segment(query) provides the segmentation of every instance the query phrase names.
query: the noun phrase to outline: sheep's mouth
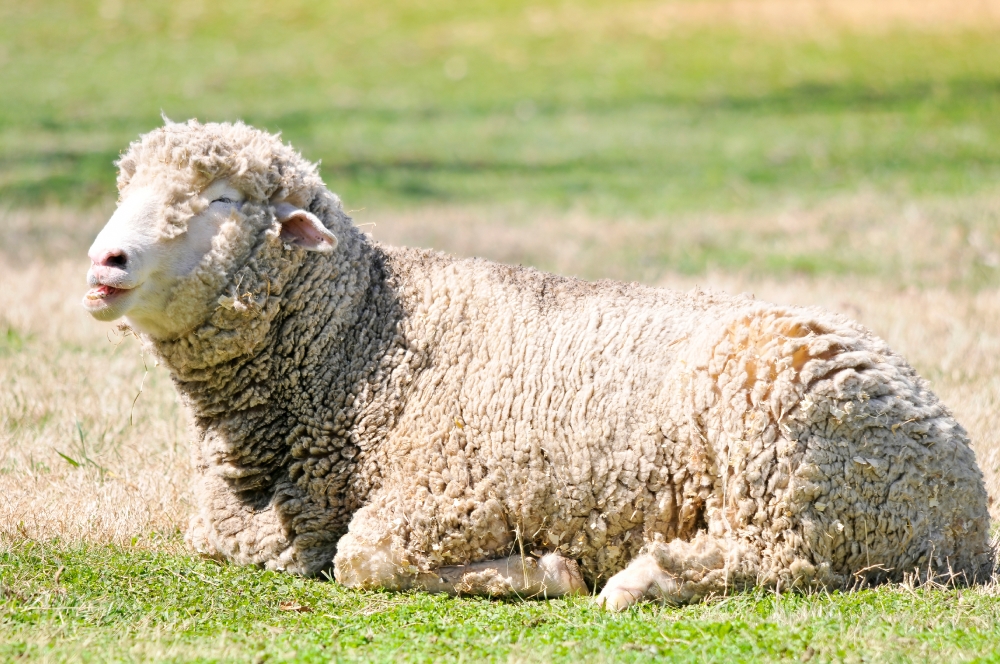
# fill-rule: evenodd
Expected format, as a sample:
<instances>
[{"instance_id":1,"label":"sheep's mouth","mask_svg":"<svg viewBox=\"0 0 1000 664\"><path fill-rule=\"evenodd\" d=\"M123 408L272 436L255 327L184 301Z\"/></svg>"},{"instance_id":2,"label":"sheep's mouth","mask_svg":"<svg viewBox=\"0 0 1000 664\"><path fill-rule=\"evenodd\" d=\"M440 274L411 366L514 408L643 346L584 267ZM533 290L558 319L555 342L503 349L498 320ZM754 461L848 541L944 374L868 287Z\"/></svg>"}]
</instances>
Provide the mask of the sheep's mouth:
<instances>
[{"instance_id":1,"label":"sheep's mouth","mask_svg":"<svg viewBox=\"0 0 1000 664\"><path fill-rule=\"evenodd\" d=\"M115 310L119 309L122 302L134 289L130 288L121 288L112 286L105 284L99 284L87 291L83 299L83 305L91 314L96 316L102 314L113 314Z\"/></svg>"},{"instance_id":2,"label":"sheep's mouth","mask_svg":"<svg viewBox=\"0 0 1000 664\"><path fill-rule=\"evenodd\" d=\"M126 292L132 289L119 288L104 284L101 284L87 291L86 298L89 300L105 300L112 299L121 293Z\"/></svg>"}]
</instances>

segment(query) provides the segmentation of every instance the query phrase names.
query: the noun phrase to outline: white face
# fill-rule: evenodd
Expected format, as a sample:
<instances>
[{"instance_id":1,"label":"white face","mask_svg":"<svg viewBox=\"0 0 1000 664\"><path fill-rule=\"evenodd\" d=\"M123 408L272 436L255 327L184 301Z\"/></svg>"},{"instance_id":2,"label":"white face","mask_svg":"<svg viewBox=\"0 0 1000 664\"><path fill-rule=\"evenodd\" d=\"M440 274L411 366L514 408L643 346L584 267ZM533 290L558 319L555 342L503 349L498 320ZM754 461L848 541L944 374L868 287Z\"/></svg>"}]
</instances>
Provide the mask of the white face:
<instances>
[{"instance_id":1,"label":"white face","mask_svg":"<svg viewBox=\"0 0 1000 664\"><path fill-rule=\"evenodd\" d=\"M84 306L96 319L108 321L127 316L130 324L138 330L156 335L164 332L167 325L161 316L173 287L196 267L211 248L212 239L234 208L238 209L246 197L224 179L210 185L201 195L210 203L203 212L189 221L187 231L174 238L163 238L157 231L159 214L164 203L156 187L150 186L131 191L96 238L88 253L92 263L87 275L89 290L82 301Z\"/></svg>"},{"instance_id":2,"label":"white face","mask_svg":"<svg viewBox=\"0 0 1000 664\"><path fill-rule=\"evenodd\" d=\"M193 271L211 249L213 239L225 221L241 208L247 197L223 178L211 184L199 195L206 205L203 211L189 220L186 231L173 238L165 238L158 231L160 214L166 202L155 184L131 190L96 239L88 252L91 262L87 277L90 289L83 298L83 305L97 320L110 321L125 316L133 329L162 338L176 332L164 313L170 297L178 282ZM291 245L328 254L337 246L337 239L313 214L284 202L273 202L276 218L281 225L281 238L291 250Z\"/></svg>"}]
</instances>

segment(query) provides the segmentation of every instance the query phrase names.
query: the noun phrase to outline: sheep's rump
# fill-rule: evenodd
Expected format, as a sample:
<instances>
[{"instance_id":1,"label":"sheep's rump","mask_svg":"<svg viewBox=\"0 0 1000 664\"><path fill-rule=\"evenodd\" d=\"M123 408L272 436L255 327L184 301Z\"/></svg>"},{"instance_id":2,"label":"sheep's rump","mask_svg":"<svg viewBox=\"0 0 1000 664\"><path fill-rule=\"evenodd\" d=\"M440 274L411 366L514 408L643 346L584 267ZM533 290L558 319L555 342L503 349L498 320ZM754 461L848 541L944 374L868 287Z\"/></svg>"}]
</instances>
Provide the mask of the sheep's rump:
<instances>
[{"instance_id":1,"label":"sheep's rump","mask_svg":"<svg viewBox=\"0 0 1000 664\"><path fill-rule=\"evenodd\" d=\"M955 572L970 580L990 567L985 489L966 434L906 362L862 326L822 310L772 306L748 298L698 292L687 294L611 282L586 283L481 261L453 261L424 251L385 249L404 316L397 330L402 346L424 356L419 371L406 372L399 412L368 425L380 427L385 439L361 453L378 459L380 481L349 527L352 534L370 543L391 542L407 564L423 570L524 552L558 550L579 561L589 582L596 585L624 567L646 542L694 539L699 533L740 543L741 561L730 573L734 584L847 586L856 581Z\"/></svg>"}]
</instances>

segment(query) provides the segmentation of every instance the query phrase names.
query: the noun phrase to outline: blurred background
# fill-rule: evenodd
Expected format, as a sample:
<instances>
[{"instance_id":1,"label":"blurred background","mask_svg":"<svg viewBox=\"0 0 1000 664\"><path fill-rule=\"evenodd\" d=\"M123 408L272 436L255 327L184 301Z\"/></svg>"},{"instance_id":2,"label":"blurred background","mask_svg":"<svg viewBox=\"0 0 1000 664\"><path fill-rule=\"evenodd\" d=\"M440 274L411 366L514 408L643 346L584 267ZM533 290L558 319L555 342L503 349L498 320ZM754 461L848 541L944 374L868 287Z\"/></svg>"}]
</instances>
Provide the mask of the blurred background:
<instances>
[{"instance_id":1,"label":"blurred background","mask_svg":"<svg viewBox=\"0 0 1000 664\"><path fill-rule=\"evenodd\" d=\"M1000 392L1000 0L699 0L538 2L425 0L406 2L5 0L0 8L0 380L0 486L9 500L0 509L0 531L20 521L25 534L128 539L136 532L173 529L186 511L186 444L182 417L164 372L145 364L134 341L124 342L81 311L87 246L115 206L114 161L132 140L162 123L161 113L175 120L244 121L281 134L313 161L360 225L377 239L520 263L590 279L610 277L681 288L701 286L750 291L767 299L826 306L862 320L907 356L969 429L992 492L1000 474L1000 434L994 426ZM78 503L87 495L90 506L78 515L60 499ZM133 521L109 518L109 504Z\"/></svg>"},{"instance_id":2,"label":"blurred background","mask_svg":"<svg viewBox=\"0 0 1000 664\"><path fill-rule=\"evenodd\" d=\"M872 214L916 226L969 264L932 278L991 283L1000 264L998 245L992 207L979 199L996 195L1000 163L1000 4L994 0L671 0L655 2L263 2L28 0L0 3L0 204L8 208L53 205L106 209L115 196L113 162L130 140L160 124L161 112L174 120L242 120L281 134L311 159L322 161L324 178L360 221L403 210L488 208L494 225L508 226L572 214L614 223L658 221L660 229L630 228L645 238L614 276L656 279L665 269L691 274L711 269L809 273L893 273L914 268L905 256L886 255L886 238L871 235ZM976 211L948 203L943 228L923 228L909 203L939 204L942 199L981 202ZM829 219L812 221L808 238L770 237L786 231L776 217L808 210ZM691 218L764 210L773 221L715 219L705 234L691 228ZM582 276L607 276L586 260Z\"/></svg>"}]
</instances>

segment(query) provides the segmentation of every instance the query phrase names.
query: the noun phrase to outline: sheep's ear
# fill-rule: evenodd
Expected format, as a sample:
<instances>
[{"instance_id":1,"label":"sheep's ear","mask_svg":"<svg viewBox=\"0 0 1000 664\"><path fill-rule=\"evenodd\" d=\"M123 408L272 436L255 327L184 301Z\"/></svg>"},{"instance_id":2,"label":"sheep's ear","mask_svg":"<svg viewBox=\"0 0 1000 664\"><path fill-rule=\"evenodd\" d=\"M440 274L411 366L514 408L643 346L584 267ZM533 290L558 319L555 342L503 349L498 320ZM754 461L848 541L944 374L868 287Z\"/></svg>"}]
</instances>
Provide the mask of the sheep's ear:
<instances>
[{"instance_id":1,"label":"sheep's ear","mask_svg":"<svg viewBox=\"0 0 1000 664\"><path fill-rule=\"evenodd\" d=\"M297 207L288 203L281 202L274 205L277 220L281 225L280 239L286 244L299 246L307 250L323 253L330 253L338 246L338 240L334 234L324 226L316 216L306 210Z\"/></svg>"}]
</instances>

